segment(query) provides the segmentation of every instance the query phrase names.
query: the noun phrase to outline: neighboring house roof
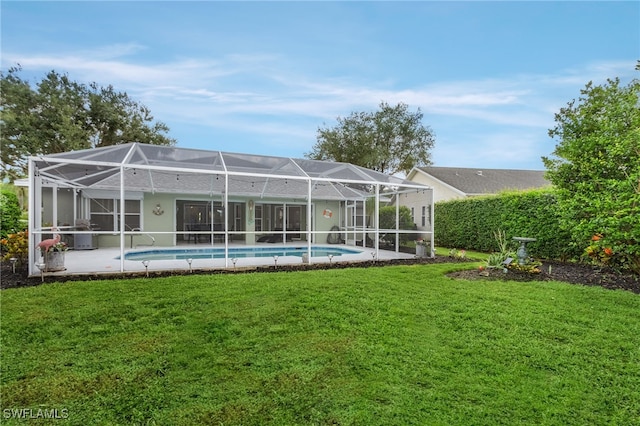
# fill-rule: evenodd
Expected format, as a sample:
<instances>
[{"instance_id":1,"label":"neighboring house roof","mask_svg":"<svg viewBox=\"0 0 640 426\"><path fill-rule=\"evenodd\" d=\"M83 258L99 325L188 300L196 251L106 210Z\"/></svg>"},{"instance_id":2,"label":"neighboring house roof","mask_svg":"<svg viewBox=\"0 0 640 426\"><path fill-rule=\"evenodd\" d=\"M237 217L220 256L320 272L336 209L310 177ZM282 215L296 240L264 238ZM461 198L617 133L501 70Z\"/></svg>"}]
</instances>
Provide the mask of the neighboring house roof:
<instances>
[{"instance_id":1,"label":"neighboring house roof","mask_svg":"<svg viewBox=\"0 0 640 426\"><path fill-rule=\"evenodd\" d=\"M539 188L551 185L551 181L545 180L545 171L529 170L499 169L469 168L451 167L431 167L417 167L417 171L421 172L461 192L468 196L473 195L494 194L504 190L519 190Z\"/></svg>"}]
</instances>

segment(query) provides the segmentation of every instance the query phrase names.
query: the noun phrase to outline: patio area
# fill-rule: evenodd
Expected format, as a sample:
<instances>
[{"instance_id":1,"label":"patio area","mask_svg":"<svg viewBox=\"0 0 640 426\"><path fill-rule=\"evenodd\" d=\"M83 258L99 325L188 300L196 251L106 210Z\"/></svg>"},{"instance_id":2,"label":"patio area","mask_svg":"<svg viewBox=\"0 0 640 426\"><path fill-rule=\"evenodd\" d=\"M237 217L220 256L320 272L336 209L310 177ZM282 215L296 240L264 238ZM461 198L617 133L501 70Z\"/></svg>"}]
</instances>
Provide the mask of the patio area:
<instances>
[{"instance_id":1,"label":"patio area","mask_svg":"<svg viewBox=\"0 0 640 426\"><path fill-rule=\"evenodd\" d=\"M303 264L303 258L299 256L277 256L277 260L272 256L267 257L209 258L204 259L195 257L191 258L191 265L186 259L166 260L149 260L146 267L141 260L124 260L124 273L132 273L162 271L172 271L205 270L238 269L274 266L296 265ZM120 248L100 248L92 250L70 250L65 253L65 270L56 272L45 272L44 276L95 275L121 274ZM331 246L314 244L314 248L345 248L359 251L359 253L338 255L330 257L326 256L311 257L309 264L347 262L359 263L373 260L414 259L415 255L395 251L379 250L376 258L376 250L372 248L346 245ZM171 251L194 248L193 246L181 245L180 246L150 247L126 250L125 255L129 253ZM239 248L260 248L265 247L274 248L274 244L248 246L241 244L230 244L228 249ZM306 252L306 246L291 244L275 245L281 248L295 248L300 247L302 252ZM36 267L33 276L41 276L40 270ZM214 247L224 249L224 245Z\"/></svg>"},{"instance_id":2,"label":"patio area","mask_svg":"<svg viewBox=\"0 0 640 426\"><path fill-rule=\"evenodd\" d=\"M433 223L418 232L416 222L433 218L433 189L427 186L346 163L127 143L119 145L29 158L29 177L25 183L29 190L29 275L37 277L45 269L56 275L119 273L160 270L237 268L302 263L302 250L309 249L308 243L361 248L359 253L339 253L333 261L361 262L411 256L397 252L385 252L391 245L400 247L402 242L421 239L430 243L433 252ZM262 251L257 258L250 253L236 256L225 253L206 259L194 256L190 266L184 256L176 260L161 260L152 257L145 266L140 258L136 261L118 259L135 246L145 250L176 249L185 244L202 247L231 248L235 246L258 247L264 243L300 246L301 251L276 257ZM65 244L69 247L64 265L42 266L39 244ZM310 259L304 263L330 262L330 257L309 253Z\"/></svg>"}]
</instances>

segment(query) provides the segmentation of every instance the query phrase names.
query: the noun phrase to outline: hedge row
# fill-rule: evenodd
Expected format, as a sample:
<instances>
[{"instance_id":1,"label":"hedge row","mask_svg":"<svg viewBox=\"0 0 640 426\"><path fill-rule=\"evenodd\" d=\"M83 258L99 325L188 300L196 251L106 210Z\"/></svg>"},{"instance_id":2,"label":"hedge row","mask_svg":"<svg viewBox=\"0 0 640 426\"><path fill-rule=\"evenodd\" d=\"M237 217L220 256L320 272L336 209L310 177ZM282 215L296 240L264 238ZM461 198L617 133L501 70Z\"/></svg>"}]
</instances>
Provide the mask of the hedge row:
<instances>
[{"instance_id":1,"label":"hedge row","mask_svg":"<svg viewBox=\"0 0 640 426\"><path fill-rule=\"evenodd\" d=\"M514 247L518 247L512 237L532 237L538 240L527 245L528 252L535 257L550 259L568 259L581 255L572 251L568 243L571 239L570 233L560 228L560 212L556 195L553 190L546 189L521 192L507 192L494 196L462 199L436 203L435 208L435 243L440 246L454 248L491 252L499 250L495 235L498 230L503 231Z\"/></svg>"},{"instance_id":2,"label":"hedge row","mask_svg":"<svg viewBox=\"0 0 640 426\"><path fill-rule=\"evenodd\" d=\"M22 230L20 221L21 215L21 211L18 199L15 193L11 191L2 189L0 192L0 238L5 239L8 234L17 232Z\"/></svg>"}]
</instances>

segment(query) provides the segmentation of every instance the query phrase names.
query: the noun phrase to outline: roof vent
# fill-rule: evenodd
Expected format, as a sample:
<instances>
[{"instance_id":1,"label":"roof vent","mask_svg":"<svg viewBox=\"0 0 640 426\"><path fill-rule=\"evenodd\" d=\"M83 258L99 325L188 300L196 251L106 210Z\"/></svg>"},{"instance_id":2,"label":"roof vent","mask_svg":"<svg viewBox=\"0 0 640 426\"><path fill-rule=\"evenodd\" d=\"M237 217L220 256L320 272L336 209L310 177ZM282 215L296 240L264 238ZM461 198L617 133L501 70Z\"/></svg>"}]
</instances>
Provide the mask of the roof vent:
<instances>
[{"instance_id":1,"label":"roof vent","mask_svg":"<svg viewBox=\"0 0 640 426\"><path fill-rule=\"evenodd\" d=\"M479 170L475 173L479 176L482 176L483 174L482 170Z\"/></svg>"}]
</instances>

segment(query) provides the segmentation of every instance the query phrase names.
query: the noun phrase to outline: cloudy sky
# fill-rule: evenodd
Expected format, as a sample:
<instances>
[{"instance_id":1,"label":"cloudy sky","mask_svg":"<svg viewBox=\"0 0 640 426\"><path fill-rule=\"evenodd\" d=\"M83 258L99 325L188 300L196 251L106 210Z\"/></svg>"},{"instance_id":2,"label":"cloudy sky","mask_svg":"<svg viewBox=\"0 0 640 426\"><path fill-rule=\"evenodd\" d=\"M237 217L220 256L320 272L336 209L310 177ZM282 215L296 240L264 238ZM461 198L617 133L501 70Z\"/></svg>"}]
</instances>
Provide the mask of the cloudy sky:
<instances>
[{"instance_id":1,"label":"cloudy sky","mask_svg":"<svg viewBox=\"0 0 640 426\"><path fill-rule=\"evenodd\" d=\"M423 123L437 135L432 157L435 166L543 169L541 157L552 154L556 142L547 135L554 122L554 114L575 98L590 80L599 85L616 76L624 83L640 76L633 68L640 57L640 2L580 2L576 1L498 2L429 2L330 2L108 1L42 2L2 0L1 7L1 71L20 63L23 77L35 83L50 70L68 74L74 81L114 86L150 108L155 118L166 123L180 147L299 157L312 150L319 127L335 126L337 117L344 117L355 111L375 111L382 100L392 104L402 102L424 114Z\"/></svg>"}]
</instances>

